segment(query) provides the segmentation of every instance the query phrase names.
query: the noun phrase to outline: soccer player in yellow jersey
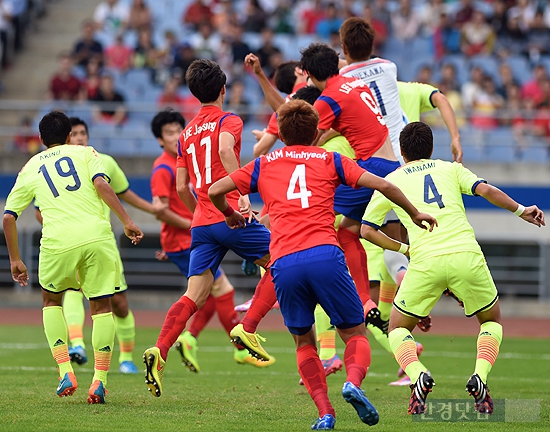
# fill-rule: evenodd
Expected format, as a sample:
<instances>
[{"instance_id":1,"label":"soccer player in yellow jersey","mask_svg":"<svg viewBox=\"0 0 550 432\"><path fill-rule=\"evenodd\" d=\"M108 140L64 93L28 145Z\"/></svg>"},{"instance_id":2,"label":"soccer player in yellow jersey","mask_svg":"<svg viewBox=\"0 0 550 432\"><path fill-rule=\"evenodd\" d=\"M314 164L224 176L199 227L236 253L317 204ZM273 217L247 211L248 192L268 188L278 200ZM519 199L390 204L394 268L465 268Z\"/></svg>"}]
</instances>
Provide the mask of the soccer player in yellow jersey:
<instances>
[{"instance_id":1,"label":"soccer player in yellow jersey","mask_svg":"<svg viewBox=\"0 0 550 432\"><path fill-rule=\"evenodd\" d=\"M409 254L411 259L409 268L394 301L390 319L389 341L397 361L411 379L411 395L408 413L421 415L425 410L426 398L435 383L426 367L418 360L415 341L411 333L420 318L426 317L447 287L463 302L467 317L476 316L481 326L477 342L477 355L474 373L467 382L466 389L475 400L475 408L478 412L492 414L493 404L487 385L487 377L497 357L502 337L498 294L480 247L475 238L475 234L466 217L461 194L482 196L494 205L509 210L528 222L540 227L545 224L543 212L535 206L525 207L516 202L503 192L487 183L460 164L430 159L433 149L433 138L431 130L425 123L414 122L407 125L400 134L400 146L406 165L388 175L387 180L397 185L415 206L422 212L428 212L436 217L439 226L431 232L421 230L409 222L403 211L376 192L363 217L362 236L383 248ZM405 225L409 233L410 247L388 237L378 230L386 215L392 208Z\"/></svg>"},{"instance_id":2,"label":"soccer player in yellow jersey","mask_svg":"<svg viewBox=\"0 0 550 432\"><path fill-rule=\"evenodd\" d=\"M45 333L60 374L57 392L58 396L71 396L78 387L68 352L68 332L61 306L64 292L69 289L81 289L89 300L93 322L92 343L94 350L94 374L88 394L88 403L105 403L107 375L110 364L114 340L115 324L112 316L110 299L119 285L119 270L110 222L106 217L103 207L103 201L113 210L123 224L125 233L136 245L144 235L132 221L106 180L105 169L94 148L66 145L70 141L71 123L65 114L54 111L44 116L39 124L40 140L48 148L32 157L22 169L6 202L3 225L8 248L13 279L24 286L28 283L27 269L20 256L16 220L23 210L35 199L40 203L43 219L43 227L39 258L38 275L43 295L43 318Z\"/></svg>"}]
</instances>

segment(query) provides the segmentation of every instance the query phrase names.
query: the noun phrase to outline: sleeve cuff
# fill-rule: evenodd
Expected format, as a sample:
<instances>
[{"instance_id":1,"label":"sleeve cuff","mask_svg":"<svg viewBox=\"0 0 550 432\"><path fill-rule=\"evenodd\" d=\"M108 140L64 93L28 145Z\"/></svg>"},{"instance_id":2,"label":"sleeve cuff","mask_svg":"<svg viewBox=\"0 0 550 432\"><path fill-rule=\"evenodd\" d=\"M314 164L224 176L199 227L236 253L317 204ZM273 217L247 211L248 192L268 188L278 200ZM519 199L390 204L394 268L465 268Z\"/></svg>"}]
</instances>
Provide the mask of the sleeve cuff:
<instances>
[{"instance_id":1,"label":"sleeve cuff","mask_svg":"<svg viewBox=\"0 0 550 432\"><path fill-rule=\"evenodd\" d=\"M111 179L107 174L103 173L96 173L92 178L92 182L98 177L103 177L109 184L111 181Z\"/></svg>"},{"instance_id":2,"label":"sleeve cuff","mask_svg":"<svg viewBox=\"0 0 550 432\"><path fill-rule=\"evenodd\" d=\"M475 196L479 196L479 195L475 193L475 190L480 183L486 183L488 182L484 179L480 179L474 183L471 189L472 195Z\"/></svg>"},{"instance_id":3,"label":"sleeve cuff","mask_svg":"<svg viewBox=\"0 0 550 432\"><path fill-rule=\"evenodd\" d=\"M5 209L4 214L9 214L15 217L16 221L18 217L18 214L17 213L10 210L6 210Z\"/></svg>"},{"instance_id":4,"label":"sleeve cuff","mask_svg":"<svg viewBox=\"0 0 550 432\"><path fill-rule=\"evenodd\" d=\"M439 92L439 89L435 89L435 91L434 89L430 95L429 99L430 103L431 104L433 108L435 108L437 107L433 104L432 97L434 94Z\"/></svg>"},{"instance_id":5,"label":"sleeve cuff","mask_svg":"<svg viewBox=\"0 0 550 432\"><path fill-rule=\"evenodd\" d=\"M118 195L124 194L126 192L130 189L129 185L127 188L119 192L114 192Z\"/></svg>"},{"instance_id":6,"label":"sleeve cuff","mask_svg":"<svg viewBox=\"0 0 550 432\"><path fill-rule=\"evenodd\" d=\"M381 229L380 228L380 226L371 222L370 222L363 220L362 220L361 224L369 226L377 230Z\"/></svg>"}]
</instances>

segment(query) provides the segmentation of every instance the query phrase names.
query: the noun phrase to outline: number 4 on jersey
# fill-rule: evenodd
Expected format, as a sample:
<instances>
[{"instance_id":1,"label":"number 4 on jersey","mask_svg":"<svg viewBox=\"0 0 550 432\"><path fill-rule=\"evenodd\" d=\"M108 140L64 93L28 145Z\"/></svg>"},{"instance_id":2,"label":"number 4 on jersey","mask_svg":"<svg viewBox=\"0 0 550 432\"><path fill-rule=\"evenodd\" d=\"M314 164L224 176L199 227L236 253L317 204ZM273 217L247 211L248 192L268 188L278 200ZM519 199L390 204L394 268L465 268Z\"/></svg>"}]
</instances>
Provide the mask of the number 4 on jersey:
<instances>
[{"instance_id":1,"label":"number 4 on jersey","mask_svg":"<svg viewBox=\"0 0 550 432\"><path fill-rule=\"evenodd\" d=\"M426 174L424 178L424 203L430 204L436 202L440 209L445 207L445 206L442 200L442 195L438 191L432 178L430 174ZM429 197L431 193L434 197Z\"/></svg>"},{"instance_id":2,"label":"number 4 on jersey","mask_svg":"<svg viewBox=\"0 0 550 432\"><path fill-rule=\"evenodd\" d=\"M305 164L297 165L294 171L291 176L287 192L287 200L301 199L301 208L309 208L309 202L308 198L311 197L312 193L311 191L307 190L306 182L305 169ZM295 192L298 187L299 192Z\"/></svg>"}]
</instances>

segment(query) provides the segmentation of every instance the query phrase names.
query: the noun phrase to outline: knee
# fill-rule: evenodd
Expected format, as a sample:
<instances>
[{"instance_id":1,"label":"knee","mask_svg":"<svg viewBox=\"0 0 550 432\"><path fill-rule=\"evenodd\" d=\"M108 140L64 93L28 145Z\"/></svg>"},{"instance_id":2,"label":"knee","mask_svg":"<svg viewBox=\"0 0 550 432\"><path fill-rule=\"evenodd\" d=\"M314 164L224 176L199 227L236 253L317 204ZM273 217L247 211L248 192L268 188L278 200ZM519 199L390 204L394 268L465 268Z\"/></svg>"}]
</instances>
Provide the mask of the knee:
<instances>
[{"instance_id":1,"label":"knee","mask_svg":"<svg viewBox=\"0 0 550 432\"><path fill-rule=\"evenodd\" d=\"M215 280L211 288L210 293L215 297L219 297L234 291L234 288L227 278L225 274L222 274L219 278Z\"/></svg>"}]
</instances>

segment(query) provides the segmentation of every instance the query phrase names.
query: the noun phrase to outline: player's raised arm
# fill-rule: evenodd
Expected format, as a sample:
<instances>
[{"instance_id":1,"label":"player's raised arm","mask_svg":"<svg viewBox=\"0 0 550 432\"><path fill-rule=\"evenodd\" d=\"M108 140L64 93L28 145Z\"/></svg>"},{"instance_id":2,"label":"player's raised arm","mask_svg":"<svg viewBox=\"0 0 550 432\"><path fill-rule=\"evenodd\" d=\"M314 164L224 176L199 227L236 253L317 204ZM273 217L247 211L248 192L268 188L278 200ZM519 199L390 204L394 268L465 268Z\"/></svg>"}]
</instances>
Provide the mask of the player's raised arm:
<instances>
[{"instance_id":1,"label":"player's raised arm","mask_svg":"<svg viewBox=\"0 0 550 432\"><path fill-rule=\"evenodd\" d=\"M285 102L284 98L280 95L277 89L272 85L262 69L260 62L257 56L253 54L249 54L245 57L244 64L250 67L259 80L260 85L267 101L273 110L277 111L280 106Z\"/></svg>"},{"instance_id":2,"label":"player's raised arm","mask_svg":"<svg viewBox=\"0 0 550 432\"><path fill-rule=\"evenodd\" d=\"M484 183L479 183L475 189L475 193L481 196L494 205L510 211L512 212L526 221L540 227L545 225L545 220L543 211L539 209L536 205L525 207L514 200L501 190L491 185Z\"/></svg>"},{"instance_id":3,"label":"player's raised arm","mask_svg":"<svg viewBox=\"0 0 550 432\"><path fill-rule=\"evenodd\" d=\"M235 184L231 177L227 176L215 182L209 189L208 195L215 207L225 216L227 225L231 228L238 228L246 226L246 220L240 212L235 210L227 201L225 195L237 189Z\"/></svg>"},{"instance_id":4,"label":"player's raised arm","mask_svg":"<svg viewBox=\"0 0 550 432\"><path fill-rule=\"evenodd\" d=\"M358 185L380 191L386 198L403 208L411 218L414 223L423 229L427 229L431 232L437 224L436 219L428 214L419 212L416 208L405 196L398 187L384 179L375 175L365 172L360 178L357 183ZM425 226L424 222L428 222L429 227Z\"/></svg>"},{"instance_id":5,"label":"player's raised arm","mask_svg":"<svg viewBox=\"0 0 550 432\"><path fill-rule=\"evenodd\" d=\"M138 226L134 224L130 217L122 205L120 201L109 184L105 180L102 176L96 176L93 182L95 188L99 195L117 216L124 226L125 235L133 241L131 242L135 245L139 243L143 237L143 233Z\"/></svg>"}]
</instances>

